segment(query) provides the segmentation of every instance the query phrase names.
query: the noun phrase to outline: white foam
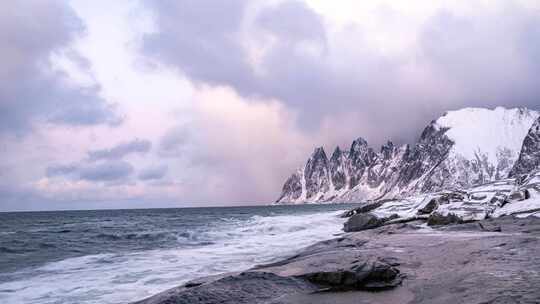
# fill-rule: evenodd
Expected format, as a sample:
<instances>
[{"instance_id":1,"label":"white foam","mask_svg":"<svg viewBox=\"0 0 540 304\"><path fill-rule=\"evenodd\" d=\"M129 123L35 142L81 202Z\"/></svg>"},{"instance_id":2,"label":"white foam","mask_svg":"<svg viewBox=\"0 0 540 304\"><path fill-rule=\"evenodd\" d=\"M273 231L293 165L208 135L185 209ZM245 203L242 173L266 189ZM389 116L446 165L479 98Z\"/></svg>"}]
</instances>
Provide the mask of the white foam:
<instances>
[{"instance_id":1,"label":"white foam","mask_svg":"<svg viewBox=\"0 0 540 304\"><path fill-rule=\"evenodd\" d=\"M72 258L48 264L38 269L22 271L20 275L25 278L19 280L0 284L0 303L13 303L43 304L52 303L103 303L107 304L118 303L125 303L141 299L181 284L195 278L225 272L242 270L260 263L265 263L292 254L296 251L317 241L331 238L333 234L340 232L344 220L337 216L342 211L300 215L291 215L266 217L254 216L248 223L244 222L223 231L210 231L212 238L218 240L215 244L197 248L156 250L118 254L104 254Z\"/></svg>"}]
</instances>

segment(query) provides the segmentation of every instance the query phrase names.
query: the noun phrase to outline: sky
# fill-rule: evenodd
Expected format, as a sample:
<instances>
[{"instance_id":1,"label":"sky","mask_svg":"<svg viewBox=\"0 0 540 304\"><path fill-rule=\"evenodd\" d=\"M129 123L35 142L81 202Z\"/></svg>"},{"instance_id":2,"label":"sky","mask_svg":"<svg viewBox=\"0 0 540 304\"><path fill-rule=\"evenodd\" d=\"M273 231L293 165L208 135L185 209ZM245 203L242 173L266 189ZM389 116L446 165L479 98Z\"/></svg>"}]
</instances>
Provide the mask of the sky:
<instances>
[{"instance_id":1,"label":"sky","mask_svg":"<svg viewBox=\"0 0 540 304\"><path fill-rule=\"evenodd\" d=\"M363 137L376 149L388 140L401 144L414 142L425 125L446 111L467 107L527 107L540 110L540 2L533 0L411 1L241 0L215 1L203 0L178 0L56 1L25 0L0 2L0 193L0 211L214 206L268 204L276 199L286 178L305 162L315 147L324 146L329 152L337 145L347 149L354 138Z\"/></svg>"}]
</instances>

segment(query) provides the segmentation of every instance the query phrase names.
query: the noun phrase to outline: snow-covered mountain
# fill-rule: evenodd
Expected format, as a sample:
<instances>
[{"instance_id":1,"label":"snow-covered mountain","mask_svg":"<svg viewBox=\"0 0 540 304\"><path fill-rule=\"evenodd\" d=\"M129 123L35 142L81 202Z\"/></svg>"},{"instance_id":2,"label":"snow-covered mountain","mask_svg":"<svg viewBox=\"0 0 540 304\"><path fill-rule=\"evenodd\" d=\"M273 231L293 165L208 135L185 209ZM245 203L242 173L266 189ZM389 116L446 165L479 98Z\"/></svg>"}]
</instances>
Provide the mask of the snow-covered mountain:
<instances>
[{"instance_id":1,"label":"snow-covered mountain","mask_svg":"<svg viewBox=\"0 0 540 304\"><path fill-rule=\"evenodd\" d=\"M519 157L514 166L509 176L516 176L522 174L526 174L534 170L540 170L540 118L538 118L529 131L523 142L523 145Z\"/></svg>"},{"instance_id":2,"label":"snow-covered mountain","mask_svg":"<svg viewBox=\"0 0 540 304\"><path fill-rule=\"evenodd\" d=\"M336 202L343 202L400 197L418 193L437 191L447 188L462 188L506 178L510 173L519 156L526 136L534 123L540 115L538 112L526 109L507 109L500 107L495 109L469 108L448 112L438 119L433 121L425 128L416 144L397 147L389 141L377 152L362 138L355 139L348 150L343 150L337 147L329 158L322 147L316 149L304 166L287 179L277 203ZM534 143L539 144L538 137L533 137Z\"/></svg>"}]
</instances>

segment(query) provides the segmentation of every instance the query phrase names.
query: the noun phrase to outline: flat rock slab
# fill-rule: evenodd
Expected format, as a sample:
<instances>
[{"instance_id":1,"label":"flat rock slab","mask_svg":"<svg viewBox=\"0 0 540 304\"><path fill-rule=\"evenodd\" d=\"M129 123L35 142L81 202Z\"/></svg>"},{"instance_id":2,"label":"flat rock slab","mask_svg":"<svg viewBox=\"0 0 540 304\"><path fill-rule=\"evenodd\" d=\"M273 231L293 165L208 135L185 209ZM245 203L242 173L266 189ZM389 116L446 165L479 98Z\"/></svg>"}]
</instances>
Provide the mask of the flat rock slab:
<instances>
[{"instance_id":1,"label":"flat rock slab","mask_svg":"<svg viewBox=\"0 0 540 304\"><path fill-rule=\"evenodd\" d=\"M271 300L276 299L284 295L292 295L298 293L308 293L317 290L317 287L303 280L289 277L282 277L271 273L259 272L246 272L235 275L227 276L211 282L189 288L183 287L172 289L139 302L136 304L214 304L218 303L227 304L248 304L267 303Z\"/></svg>"}]
</instances>

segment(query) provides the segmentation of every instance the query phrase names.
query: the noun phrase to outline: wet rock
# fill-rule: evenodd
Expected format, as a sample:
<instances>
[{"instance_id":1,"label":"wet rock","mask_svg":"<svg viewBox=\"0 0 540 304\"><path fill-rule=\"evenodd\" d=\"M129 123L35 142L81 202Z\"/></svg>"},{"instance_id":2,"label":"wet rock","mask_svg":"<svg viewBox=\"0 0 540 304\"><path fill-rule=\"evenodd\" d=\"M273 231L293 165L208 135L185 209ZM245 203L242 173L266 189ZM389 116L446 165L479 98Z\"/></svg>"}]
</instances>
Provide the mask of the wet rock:
<instances>
[{"instance_id":1,"label":"wet rock","mask_svg":"<svg viewBox=\"0 0 540 304\"><path fill-rule=\"evenodd\" d=\"M347 232L361 231L363 230L376 228L381 226L384 224L385 220L374 215L370 213L363 213L361 214L357 214L351 217L345 222L344 227L344 231Z\"/></svg>"},{"instance_id":2,"label":"wet rock","mask_svg":"<svg viewBox=\"0 0 540 304\"><path fill-rule=\"evenodd\" d=\"M426 223L430 226L446 225L453 224L458 224L464 222L461 218L456 215L452 213L445 215L435 212L430 215Z\"/></svg>"}]
</instances>

